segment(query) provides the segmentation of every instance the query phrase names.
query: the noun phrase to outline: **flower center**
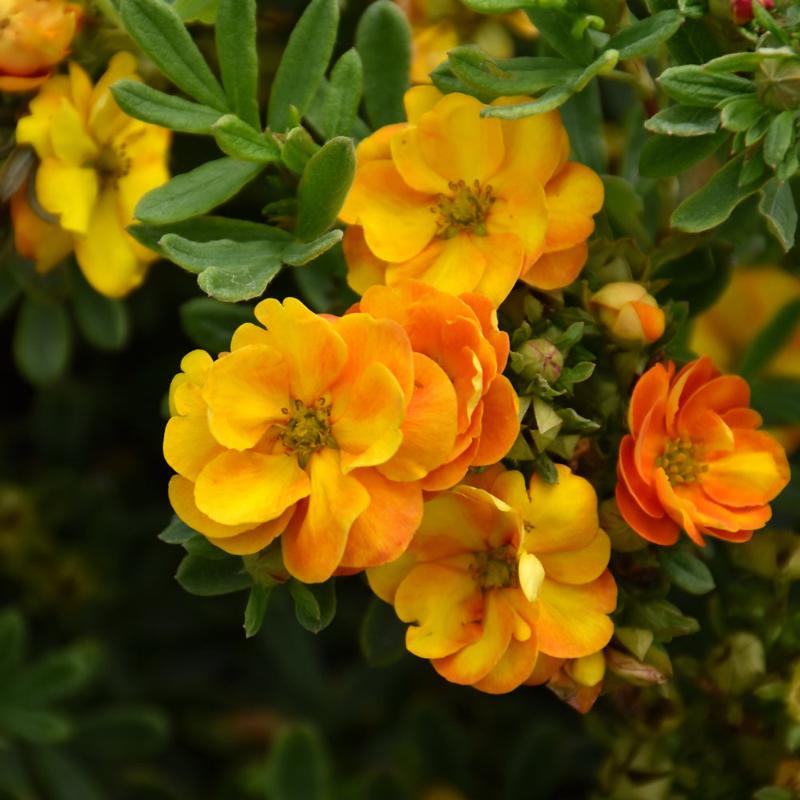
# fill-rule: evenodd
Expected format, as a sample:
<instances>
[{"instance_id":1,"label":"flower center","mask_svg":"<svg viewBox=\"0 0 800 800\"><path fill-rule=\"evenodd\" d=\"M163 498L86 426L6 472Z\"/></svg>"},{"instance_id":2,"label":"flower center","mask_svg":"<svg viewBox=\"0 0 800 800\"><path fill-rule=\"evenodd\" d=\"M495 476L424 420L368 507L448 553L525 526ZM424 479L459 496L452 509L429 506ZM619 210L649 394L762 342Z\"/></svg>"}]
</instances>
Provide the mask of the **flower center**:
<instances>
[{"instance_id":1,"label":"flower center","mask_svg":"<svg viewBox=\"0 0 800 800\"><path fill-rule=\"evenodd\" d=\"M110 145L103 147L94 162L93 166L99 177L101 186L116 185L118 180L126 176L130 171L132 164L131 158L127 153L125 142L114 147Z\"/></svg>"},{"instance_id":2,"label":"flower center","mask_svg":"<svg viewBox=\"0 0 800 800\"><path fill-rule=\"evenodd\" d=\"M494 589L519 587L518 560L518 552L514 547L508 545L481 552L475 554L475 561L470 568L474 578L483 591Z\"/></svg>"},{"instance_id":3,"label":"flower center","mask_svg":"<svg viewBox=\"0 0 800 800\"><path fill-rule=\"evenodd\" d=\"M495 201L492 187L488 185L483 187L476 179L470 187L463 180L448 183L452 196L442 194L438 196L436 205L431 207L431 211L438 214L437 226L438 224L437 236L441 238L451 238L461 232L467 230L481 236L487 235L486 221L490 207Z\"/></svg>"},{"instance_id":4,"label":"flower center","mask_svg":"<svg viewBox=\"0 0 800 800\"><path fill-rule=\"evenodd\" d=\"M337 444L332 435L330 422L331 404L324 398L320 398L311 406L307 406L299 400L293 399L290 407L282 410L288 417L287 422L280 426L279 439L288 452L296 455L300 466L305 467L313 454L327 447L337 448Z\"/></svg>"},{"instance_id":5,"label":"flower center","mask_svg":"<svg viewBox=\"0 0 800 800\"><path fill-rule=\"evenodd\" d=\"M667 442L663 452L655 461L656 465L664 469L671 484L687 484L695 482L699 475L708 469L708 465L698 462L698 448L688 437L682 436L677 439L672 439Z\"/></svg>"}]
</instances>

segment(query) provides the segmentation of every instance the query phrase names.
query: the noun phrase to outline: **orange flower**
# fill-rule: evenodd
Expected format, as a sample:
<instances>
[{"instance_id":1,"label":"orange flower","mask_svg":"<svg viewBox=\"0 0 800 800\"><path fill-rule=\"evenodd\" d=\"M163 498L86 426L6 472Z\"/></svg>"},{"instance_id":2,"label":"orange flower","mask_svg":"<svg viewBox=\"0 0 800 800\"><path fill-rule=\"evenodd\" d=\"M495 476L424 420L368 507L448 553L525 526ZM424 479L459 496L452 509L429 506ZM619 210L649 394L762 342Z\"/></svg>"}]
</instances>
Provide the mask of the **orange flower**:
<instances>
[{"instance_id":1,"label":"orange flower","mask_svg":"<svg viewBox=\"0 0 800 800\"><path fill-rule=\"evenodd\" d=\"M608 615L616 605L616 586L607 568L610 548L608 538L598 527L596 497L590 484L560 465L558 485L550 486L534 477L528 495L523 476L518 472L491 470L482 479L492 490L462 485L427 499L422 522L407 551L396 562L367 571L371 587L382 599L393 604L400 619L409 623L405 645L413 654L430 659L437 672L450 681L493 693L509 692L530 678L540 652L558 658L577 658L590 655L607 644L614 630Z\"/></svg>"},{"instance_id":2,"label":"orange flower","mask_svg":"<svg viewBox=\"0 0 800 800\"><path fill-rule=\"evenodd\" d=\"M507 454L519 433L518 398L509 380L502 375L509 353L509 337L498 330L496 314L489 301L477 294L465 294L458 298L416 281L408 281L393 287L375 286L367 291L357 308L375 318L395 320L406 331L415 354L417 384L426 384L429 388L425 396L431 404L421 425L419 416L404 426L404 440L396 456L386 467L387 474L401 480L421 479L424 490L449 489L462 479L470 466L483 466L495 463Z\"/></svg>"},{"instance_id":3,"label":"orange flower","mask_svg":"<svg viewBox=\"0 0 800 800\"><path fill-rule=\"evenodd\" d=\"M611 282L590 297L589 305L596 310L600 319L617 342L624 346L640 347L655 342L663 335L665 327L665 316L657 302L640 283L629 282Z\"/></svg>"},{"instance_id":4,"label":"orange flower","mask_svg":"<svg viewBox=\"0 0 800 800\"><path fill-rule=\"evenodd\" d=\"M628 415L630 433L622 440L618 462L617 503L624 520L642 537L656 544L669 545L675 543L682 527L694 542L703 546L705 534L734 542L748 541L754 530L763 527L772 515L768 503L788 484L789 469L784 450L771 436L757 430L762 418L749 407L749 386L740 376L722 376L707 357L686 364L676 375L673 363L651 367L639 380L634 389Z\"/></svg>"},{"instance_id":5,"label":"orange flower","mask_svg":"<svg viewBox=\"0 0 800 800\"><path fill-rule=\"evenodd\" d=\"M55 65L67 56L70 45L79 25L82 15L79 7L63 0L0 0L0 19L3 23L0 29L0 91L9 92L28 91L41 85L49 78Z\"/></svg>"},{"instance_id":6,"label":"orange flower","mask_svg":"<svg viewBox=\"0 0 800 800\"><path fill-rule=\"evenodd\" d=\"M566 286L576 278L587 258L587 239L594 229L593 215L603 206L603 184L595 173L583 165L567 161L569 142L557 111L512 121L481 117L482 103L458 92L444 96L432 86L413 87L404 97L409 123L385 126L359 144L357 175L341 213L342 220L361 229L349 232L347 247L351 285L362 290L376 281L390 285L407 278L419 279L451 294L477 291L499 306L519 277L536 287L549 290ZM517 97L494 102L513 103L526 99Z\"/></svg>"},{"instance_id":7,"label":"orange flower","mask_svg":"<svg viewBox=\"0 0 800 800\"><path fill-rule=\"evenodd\" d=\"M387 467L404 443L403 425L423 416L433 403L426 402L428 372L419 368L405 332L396 322L355 312L342 318L316 316L292 297L282 303L270 298L256 307L256 317L267 329L246 322L234 334L230 351L215 361L204 351L189 353L171 387L172 415L164 434L164 455L177 474L170 483L170 500L179 518L224 550L238 554L256 553L280 535L285 566L291 574L305 582L324 581L340 568L351 571L392 560L404 551L422 515L422 489L417 481L395 479Z\"/></svg>"}]
</instances>

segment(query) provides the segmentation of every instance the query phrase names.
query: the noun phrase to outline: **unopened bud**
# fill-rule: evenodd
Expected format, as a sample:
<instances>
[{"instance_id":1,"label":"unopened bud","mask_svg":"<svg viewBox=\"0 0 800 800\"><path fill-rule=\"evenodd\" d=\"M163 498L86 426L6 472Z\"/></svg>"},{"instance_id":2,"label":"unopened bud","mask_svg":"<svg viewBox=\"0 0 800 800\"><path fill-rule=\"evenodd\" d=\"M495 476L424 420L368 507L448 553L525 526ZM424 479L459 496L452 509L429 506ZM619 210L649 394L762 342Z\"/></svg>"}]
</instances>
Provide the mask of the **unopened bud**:
<instances>
[{"instance_id":1,"label":"unopened bud","mask_svg":"<svg viewBox=\"0 0 800 800\"><path fill-rule=\"evenodd\" d=\"M602 681L605 674L606 665L603 650L569 661L564 668L568 675L577 683L585 687L594 687Z\"/></svg>"},{"instance_id":2,"label":"unopened bud","mask_svg":"<svg viewBox=\"0 0 800 800\"><path fill-rule=\"evenodd\" d=\"M653 343L663 335L665 324L665 317L657 302L641 284L630 282L614 282L607 285L590 297L590 305L616 342L624 346L635 347Z\"/></svg>"},{"instance_id":3,"label":"unopened bud","mask_svg":"<svg viewBox=\"0 0 800 800\"><path fill-rule=\"evenodd\" d=\"M543 337L526 341L518 350L522 361L523 367L521 374L525 379L532 380L539 374L551 383L557 380L561 374L563 367L563 355L553 343Z\"/></svg>"},{"instance_id":4,"label":"unopened bud","mask_svg":"<svg viewBox=\"0 0 800 800\"><path fill-rule=\"evenodd\" d=\"M753 9L753 4L754 0L730 0L730 13L735 24L740 25L745 24L753 19L754 14ZM755 2L760 2L763 7L768 10L773 8L774 4L773 0L755 0Z\"/></svg>"}]
</instances>

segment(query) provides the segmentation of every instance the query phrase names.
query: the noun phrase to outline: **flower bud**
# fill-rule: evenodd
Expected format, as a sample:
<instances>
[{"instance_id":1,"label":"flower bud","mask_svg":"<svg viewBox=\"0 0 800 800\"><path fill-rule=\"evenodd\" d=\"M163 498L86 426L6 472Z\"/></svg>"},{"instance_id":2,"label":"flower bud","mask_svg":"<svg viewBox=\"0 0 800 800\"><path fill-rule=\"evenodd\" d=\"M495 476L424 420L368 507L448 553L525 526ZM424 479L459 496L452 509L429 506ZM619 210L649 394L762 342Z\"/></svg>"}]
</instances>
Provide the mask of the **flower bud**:
<instances>
[{"instance_id":1,"label":"flower bud","mask_svg":"<svg viewBox=\"0 0 800 800\"><path fill-rule=\"evenodd\" d=\"M730 0L730 13L735 24L740 25L745 24L753 19L754 14L752 8L754 0ZM756 0L766 9L771 9L775 6L773 0Z\"/></svg>"},{"instance_id":2,"label":"flower bud","mask_svg":"<svg viewBox=\"0 0 800 800\"><path fill-rule=\"evenodd\" d=\"M561 374L563 367L563 355L553 343L543 337L526 341L518 350L523 365L520 373L526 380L533 380L537 375L541 375L546 380L551 383L557 380Z\"/></svg>"},{"instance_id":3,"label":"flower bud","mask_svg":"<svg viewBox=\"0 0 800 800\"><path fill-rule=\"evenodd\" d=\"M653 343L663 335L665 324L664 314L655 300L641 284L629 282L614 282L607 285L590 297L590 305L595 311L603 325L609 330L613 338L620 344L628 346L640 346Z\"/></svg>"},{"instance_id":4,"label":"flower bud","mask_svg":"<svg viewBox=\"0 0 800 800\"><path fill-rule=\"evenodd\" d=\"M581 657L568 662L565 666L565 670L570 677L577 683L585 687L594 687L602 681L605 674L606 665L603 650Z\"/></svg>"},{"instance_id":5,"label":"flower bud","mask_svg":"<svg viewBox=\"0 0 800 800\"><path fill-rule=\"evenodd\" d=\"M800 105L800 58L792 56L775 55L764 58L759 65L755 78L758 95L763 104L773 108L784 110L797 109Z\"/></svg>"},{"instance_id":6,"label":"flower bud","mask_svg":"<svg viewBox=\"0 0 800 800\"><path fill-rule=\"evenodd\" d=\"M0 92L28 91L44 83L50 75L54 66L66 56L81 19L81 12L77 6L60 0L0 0Z\"/></svg>"}]
</instances>

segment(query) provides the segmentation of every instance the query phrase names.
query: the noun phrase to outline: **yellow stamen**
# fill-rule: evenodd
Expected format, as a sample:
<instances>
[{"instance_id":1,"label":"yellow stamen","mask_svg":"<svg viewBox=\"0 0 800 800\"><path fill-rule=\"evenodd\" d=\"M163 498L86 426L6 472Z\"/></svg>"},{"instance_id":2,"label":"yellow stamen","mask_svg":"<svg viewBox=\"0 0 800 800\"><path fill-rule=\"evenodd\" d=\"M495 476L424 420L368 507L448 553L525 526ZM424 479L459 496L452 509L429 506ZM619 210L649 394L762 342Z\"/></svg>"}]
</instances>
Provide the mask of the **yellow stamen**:
<instances>
[{"instance_id":1,"label":"yellow stamen","mask_svg":"<svg viewBox=\"0 0 800 800\"><path fill-rule=\"evenodd\" d=\"M292 400L291 407L282 410L288 417L287 423L280 425L279 439L288 452L296 455L300 466L305 467L313 454L327 447L337 448L337 444L332 434L330 421L331 405L325 398L320 398L311 406L307 406L299 400Z\"/></svg>"},{"instance_id":2,"label":"yellow stamen","mask_svg":"<svg viewBox=\"0 0 800 800\"><path fill-rule=\"evenodd\" d=\"M507 545L487 551L476 553L474 562L471 569L474 578L482 590L505 588L519 588L518 561L518 553L514 547Z\"/></svg>"},{"instance_id":3,"label":"yellow stamen","mask_svg":"<svg viewBox=\"0 0 800 800\"><path fill-rule=\"evenodd\" d=\"M666 443L663 453L655 460L656 466L664 468L671 485L691 484L696 481L700 475L707 470L708 466L700 462L701 448L684 435L679 438L670 440Z\"/></svg>"},{"instance_id":4,"label":"yellow stamen","mask_svg":"<svg viewBox=\"0 0 800 800\"><path fill-rule=\"evenodd\" d=\"M486 221L490 207L495 201L492 187L488 185L483 187L476 179L470 187L463 181L448 183L452 195L440 194L435 205L431 207L431 211L438 214L438 227L437 236L441 238L451 238L463 231L470 231L483 237L487 234Z\"/></svg>"}]
</instances>

